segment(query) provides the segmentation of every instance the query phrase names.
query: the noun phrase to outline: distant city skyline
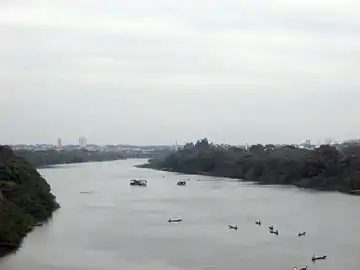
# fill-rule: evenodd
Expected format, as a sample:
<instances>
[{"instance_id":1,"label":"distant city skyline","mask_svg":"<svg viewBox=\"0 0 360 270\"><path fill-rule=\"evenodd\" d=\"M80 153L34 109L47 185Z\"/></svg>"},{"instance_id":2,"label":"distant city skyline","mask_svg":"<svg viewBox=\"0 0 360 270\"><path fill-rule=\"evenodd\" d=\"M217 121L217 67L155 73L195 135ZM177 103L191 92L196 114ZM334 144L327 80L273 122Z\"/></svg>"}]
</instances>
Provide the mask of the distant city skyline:
<instances>
[{"instance_id":1,"label":"distant city skyline","mask_svg":"<svg viewBox=\"0 0 360 270\"><path fill-rule=\"evenodd\" d=\"M211 138L203 137L190 141L185 141L180 143L176 140L172 143L168 144L162 143L164 144L143 144L125 143L121 142L111 143L99 143L93 142L89 143L86 136L78 136L76 140L65 142L63 140L61 137L57 138L56 142L48 142L26 143L14 143L8 145L22 145L20 144L29 145L51 145L59 147L70 145L77 145L81 147L84 147L88 145L97 145L101 146L110 145L135 145L133 146L160 145L158 146L164 145L173 146L184 145L187 143L191 142L195 143L198 139L207 138L211 142L216 144L220 144L239 145L248 146L253 145L246 142L242 142L234 144L223 142L219 142L211 140ZM297 142L287 143L270 143L272 142L260 143L261 144L293 144L298 145L302 144L307 145L314 145L327 144L338 143L353 140L357 140L357 138L353 138L344 140L339 140L332 138L326 137L328 138L321 139L314 141L307 139L302 140ZM6 143L0 143L1 145Z\"/></svg>"}]
</instances>

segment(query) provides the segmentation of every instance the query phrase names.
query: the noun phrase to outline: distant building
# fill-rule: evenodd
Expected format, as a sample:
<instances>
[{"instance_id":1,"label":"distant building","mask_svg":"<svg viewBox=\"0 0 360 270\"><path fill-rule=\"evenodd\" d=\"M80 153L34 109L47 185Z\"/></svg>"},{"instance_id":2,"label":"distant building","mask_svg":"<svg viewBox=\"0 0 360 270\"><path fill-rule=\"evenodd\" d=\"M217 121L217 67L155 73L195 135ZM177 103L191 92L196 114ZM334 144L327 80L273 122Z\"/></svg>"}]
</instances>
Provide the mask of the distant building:
<instances>
[{"instance_id":1,"label":"distant building","mask_svg":"<svg viewBox=\"0 0 360 270\"><path fill-rule=\"evenodd\" d=\"M61 148L62 146L62 142L61 138L58 138L57 141L57 147Z\"/></svg>"},{"instance_id":2,"label":"distant building","mask_svg":"<svg viewBox=\"0 0 360 270\"><path fill-rule=\"evenodd\" d=\"M327 145L331 145L333 141L331 138L327 138L325 141L326 146Z\"/></svg>"},{"instance_id":3,"label":"distant building","mask_svg":"<svg viewBox=\"0 0 360 270\"><path fill-rule=\"evenodd\" d=\"M79 146L81 147L85 147L87 145L86 138L84 137L79 137Z\"/></svg>"},{"instance_id":4,"label":"distant building","mask_svg":"<svg viewBox=\"0 0 360 270\"><path fill-rule=\"evenodd\" d=\"M308 150L316 148L316 146L312 144L311 145L311 140L306 140L305 142L298 145L296 146L303 149L310 149Z\"/></svg>"},{"instance_id":5,"label":"distant building","mask_svg":"<svg viewBox=\"0 0 360 270\"><path fill-rule=\"evenodd\" d=\"M245 143L244 149L247 151L248 151L250 147L248 143Z\"/></svg>"}]
</instances>

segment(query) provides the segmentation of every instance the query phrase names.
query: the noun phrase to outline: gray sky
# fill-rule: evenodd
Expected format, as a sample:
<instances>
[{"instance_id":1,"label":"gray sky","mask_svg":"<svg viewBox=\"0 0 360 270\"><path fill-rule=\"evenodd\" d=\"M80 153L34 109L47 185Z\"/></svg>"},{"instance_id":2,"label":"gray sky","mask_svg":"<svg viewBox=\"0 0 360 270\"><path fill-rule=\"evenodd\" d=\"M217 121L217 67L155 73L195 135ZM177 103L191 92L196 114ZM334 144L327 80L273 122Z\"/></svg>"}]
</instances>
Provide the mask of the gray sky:
<instances>
[{"instance_id":1,"label":"gray sky","mask_svg":"<svg viewBox=\"0 0 360 270\"><path fill-rule=\"evenodd\" d=\"M181 143L207 136L211 141L235 144L250 143L295 143L308 139L317 140L329 137L340 139L360 137L360 126L357 122L360 112L360 2L356 0L177 0L50 0L0 0L0 59L1 143L55 143L60 136L64 143L76 143L78 136L85 135L91 143L172 144L176 140Z\"/></svg>"}]
</instances>

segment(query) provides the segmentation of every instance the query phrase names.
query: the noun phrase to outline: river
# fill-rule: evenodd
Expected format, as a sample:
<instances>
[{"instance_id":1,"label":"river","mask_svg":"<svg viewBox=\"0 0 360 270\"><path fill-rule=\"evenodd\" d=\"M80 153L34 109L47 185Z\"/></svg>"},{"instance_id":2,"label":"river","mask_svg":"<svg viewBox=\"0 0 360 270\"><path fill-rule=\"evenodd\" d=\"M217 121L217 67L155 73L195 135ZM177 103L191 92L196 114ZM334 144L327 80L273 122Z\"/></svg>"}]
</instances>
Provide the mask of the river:
<instances>
[{"instance_id":1,"label":"river","mask_svg":"<svg viewBox=\"0 0 360 270\"><path fill-rule=\"evenodd\" d=\"M166 172L134 168L135 164L144 163L144 160L125 160L112 162L65 165L39 170L48 181L62 207L54 216L53 220L45 226L36 228L24 241L23 246L16 254L7 257L0 261L0 270L166 270L204 269L235 270L268 270L291 269L295 266L308 265L308 269L334 269L358 270L360 263L360 218L358 214L359 197L329 192L306 191L290 187L262 186L226 179L203 176L188 176ZM129 185L129 179L140 177L148 180L148 187L133 187ZM313 252L317 255L327 255L329 259L312 263L311 258ZM169 217L183 217L183 222L171 225L167 221ZM280 231L278 236L270 234L267 227L272 223ZM176 181L191 178L187 186L177 186ZM228 224L239 224L239 231L229 231ZM306 231L307 235L303 237L296 236L299 231ZM263 222L261 226L254 225L257 218ZM94 194L83 194L79 192L93 190Z\"/></svg>"}]
</instances>

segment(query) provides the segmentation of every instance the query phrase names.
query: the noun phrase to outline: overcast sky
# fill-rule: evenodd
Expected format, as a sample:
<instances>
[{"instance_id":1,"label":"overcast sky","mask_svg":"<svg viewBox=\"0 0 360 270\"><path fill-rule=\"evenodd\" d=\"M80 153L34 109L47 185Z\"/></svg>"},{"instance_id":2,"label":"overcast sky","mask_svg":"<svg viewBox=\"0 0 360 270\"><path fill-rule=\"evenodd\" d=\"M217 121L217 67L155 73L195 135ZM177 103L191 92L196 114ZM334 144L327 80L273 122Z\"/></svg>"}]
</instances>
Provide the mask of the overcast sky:
<instances>
[{"instance_id":1,"label":"overcast sky","mask_svg":"<svg viewBox=\"0 0 360 270\"><path fill-rule=\"evenodd\" d=\"M206 137L211 141L234 144L251 143L295 143L310 139L314 141L330 137L338 140L360 137L360 127L358 119L360 115L360 2L356 0L171 0L0 0L0 125L0 143L55 143L59 136L66 143L76 143L79 136L86 136L89 143L173 144L176 140L180 143Z\"/></svg>"}]
</instances>

